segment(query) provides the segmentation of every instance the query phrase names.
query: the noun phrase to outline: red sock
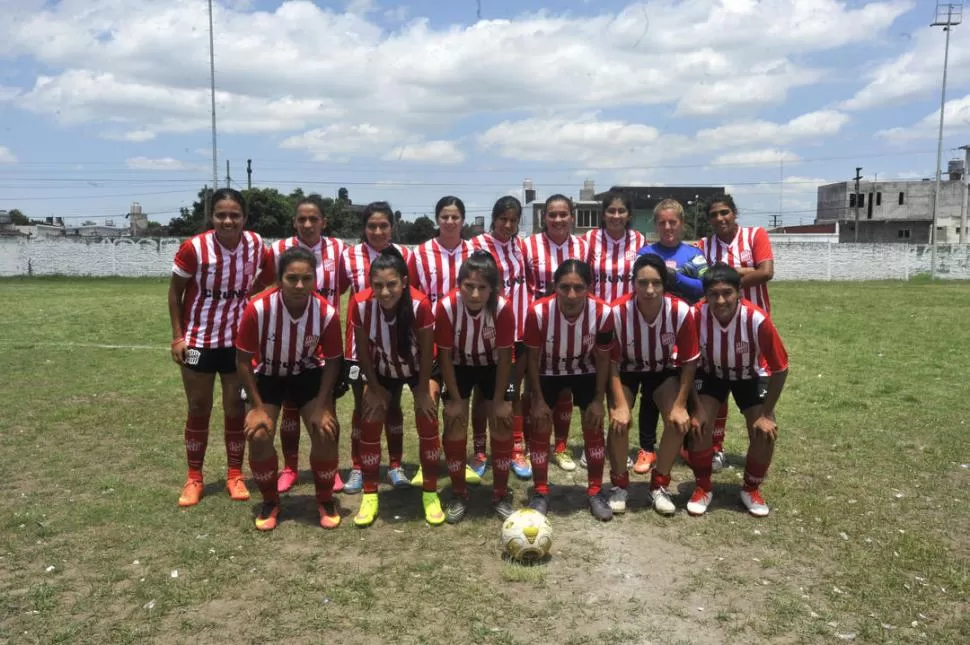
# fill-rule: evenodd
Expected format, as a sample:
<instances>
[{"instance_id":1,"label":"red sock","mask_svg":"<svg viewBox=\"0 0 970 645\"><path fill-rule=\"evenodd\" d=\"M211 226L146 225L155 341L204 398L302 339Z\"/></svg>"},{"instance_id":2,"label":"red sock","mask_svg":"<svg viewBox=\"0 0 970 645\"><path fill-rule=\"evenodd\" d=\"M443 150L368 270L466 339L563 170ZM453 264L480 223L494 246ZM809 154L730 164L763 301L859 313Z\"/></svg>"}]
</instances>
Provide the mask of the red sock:
<instances>
[{"instance_id":1,"label":"red sock","mask_svg":"<svg viewBox=\"0 0 970 645\"><path fill-rule=\"evenodd\" d=\"M465 474L465 462L466 440L449 440L445 439L443 443L447 468L452 485L452 491L454 495L467 496L467 492Z\"/></svg>"},{"instance_id":2,"label":"red sock","mask_svg":"<svg viewBox=\"0 0 970 645\"><path fill-rule=\"evenodd\" d=\"M317 503L324 503L332 500L334 481L338 466L338 459L318 460L311 459L310 464L314 477Z\"/></svg>"},{"instance_id":3,"label":"red sock","mask_svg":"<svg viewBox=\"0 0 970 645\"><path fill-rule=\"evenodd\" d=\"M524 419L523 416L517 415L513 415L513 429L512 433L513 437L513 455L521 455L525 453Z\"/></svg>"},{"instance_id":4,"label":"red sock","mask_svg":"<svg viewBox=\"0 0 970 645\"><path fill-rule=\"evenodd\" d=\"M660 474L655 468L651 475L650 490L656 490L660 488L667 488L670 484L671 478L669 474L665 475Z\"/></svg>"},{"instance_id":5,"label":"red sock","mask_svg":"<svg viewBox=\"0 0 970 645\"><path fill-rule=\"evenodd\" d=\"M390 468L400 468L403 458L403 413L400 407L388 411L385 423L385 431L387 440Z\"/></svg>"},{"instance_id":6,"label":"red sock","mask_svg":"<svg viewBox=\"0 0 970 645\"><path fill-rule=\"evenodd\" d=\"M726 424L729 407L727 402L725 401L718 410L714 423L713 436L713 447L716 452L723 452L723 448L726 432Z\"/></svg>"},{"instance_id":7,"label":"red sock","mask_svg":"<svg viewBox=\"0 0 970 645\"><path fill-rule=\"evenodd\" d=\"M502 497L507 493L510 464L513 451L513 443L512 439L498 440L492 435L491 441L493 480L493 499L498 499Z\"/></svg>"},{"instance_id":8,"label":"red sock","mask_svg":"<svg viewBox=\"0 0 970 645\"><path fill-rule=\"evenodd\" d=\"M539 428L534 428L530 444L531 446L531 461L533 473L534 489L537 494L547 495L549 491L548 482L548 461L550 437L547 431L540 436Z\"/></svg>"},{"instance_id":9,"label":"red sock","mask_svg":"<svg viewBox=\"0 0 970 645\"><path fill-rule=\"evenodd\" d=\"M746 460L744 476L744 484L743 489L749 492L758 489L766 476L770 463L761 464L754 461L752 457L748 455Z\"/></svg>"},{"instance_id":10,"label":"red sock","mask_svg":"<svg viewBox=\"0 0 970 645\"><path fill-rule=\"evenodd\" d=\"M278 458L274 450L273 456L261 461L257 461L253 459L252 454L250 454L250 466L253 477L257 484L262 496L264 502L274 502L279 503L279 494L277 489L278 469Z\"/></svg>"},{"instance_id":11,"label":"red sock","mask_svg":"<svg viewBox=\"0 0 970 645\"><path fill-rule=\"evenodd\" d=\"M244 431L244 427L245 417L234 417L224 416L224 436L227 459L227 465L230 476L241 476L245 452L246 442Z\"/></svg>"},{"instance_id":12,"label":"red sock","mask_svg":"<svg viewBox=\"0 0 970 645\"><path fill-rule=\"evenodd\" d=\"M587 460L588 484L587 492L590 496L598 494L601 490L604 470L605 456L606 450L603 429L583 429L584 439L584 444Z\"/></svg>"},{"instance_id":13,"label":"red sock","mask_svg":"<svg viewBox=\"0 0 970 645\"><path fill-rule=\"evenodd\" d=\"M610 477L612 485L619 488L627 489L629 485L629 472L626 470L619 474L611 472Z\"/></svg>"},{"instance_id":14,"label":"red sock","mask_svg":"<svg viewBox=\"0 0 970 645\"><path fill-rule=\"evenodd\" d=\"M352 415L351 428L351 454L352 468L355 470L361 470L360 451L361 420L359 411L355 410Z\"/></svg>"},{"instance_id":15,"label":"red sock","mask_svg":"<svg viewBox=\"0 0 970 645\"><path fill-rule=\"evenodd\" d=\"M431 418L419 414L415 416L419 440L419 452L424 481L422 489L426 492L437 492L437 477L441 443L439 435L439 426L437 417Z\"/></svg>"},{"instance_id":16,"label":"red sock","mask_svg":"<svg viewBox=\"0 0 970 645\"><path fill-rule=\"evenodd\" d=\"M189 478L201 480L203 466L207 445L209 429L209 416L196 416L188 415L184 428L184 440Z\"/></svg>"},{"instance_id":17,"label":"red sock","mask_svg":"<svg viewBox=\"0 0 970 645\"><path fill-rule=\"evenodd\" d=\"M474 415L472 419L473 439L473 450L476 455L486 453L487 437L487 417L476 419Z\"/></svg>"},{"instance_id":18,"label":"red sock","mask_svg":"<svg viewBox=\"0 0 970 645\"><path fill-rule=\"evenodd\" d=\"M378 421L370 421L360 420L359 456L363 479L363 493L376 493L378 489L381 459L381 447L380 438L382 423Z\"/></svg>"},{"instance_id":19,"label":"red sock","mask_svg":"<svg viewBox=\"0 0 970 645\"><path fill-rule=\"evenodd\" d=\"M555 451L558 453L566 450L572 414L572 404L571 395L567 395L560 398L556 403L553 413L553 421L555 440Z\"/></svg>"},{"instance_id":20,"label":"red sock","mask_svg":"<svg viewBox=\"0 0 970 645\"><path fill-rule=\"evenodd\" d=\"M280 439L285 467L295 471L298 470L299 447L301 430L301 421L298 408L292 406L288 403L283 403L280 426Z\"/></svg>"},{"instance_id":21,"label":"red sock","mask_svg":"<svg viewBox=\"0 0 970 645\"><path fill-rule=\"evenodd\" d=\"M712 464L714 451L713 447L708 449L699 451L691 451L689 464L694 472L695 478L696 486L707 492L712 491L712 483L711 479L712 473Z\"/></svg>"}]
</instances>

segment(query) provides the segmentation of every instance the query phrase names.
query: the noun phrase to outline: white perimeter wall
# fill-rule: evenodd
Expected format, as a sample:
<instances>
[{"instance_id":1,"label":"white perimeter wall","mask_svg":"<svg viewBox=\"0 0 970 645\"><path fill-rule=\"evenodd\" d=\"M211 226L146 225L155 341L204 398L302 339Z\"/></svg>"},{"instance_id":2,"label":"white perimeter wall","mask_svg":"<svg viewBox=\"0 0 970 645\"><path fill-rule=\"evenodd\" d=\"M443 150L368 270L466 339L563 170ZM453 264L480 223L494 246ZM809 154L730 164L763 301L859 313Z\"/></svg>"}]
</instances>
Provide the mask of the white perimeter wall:
<instances>
[{"instance_id":1,"label":"white perimeter wall","mask_svg":"<svg viewBox=\"0 0 970 645\"><path fill-rule=\"evenodd\" d=\"M47 275L110 276L169 276L173 258L180 243L179 239L145 240L49 240L14 238L0 238L0 276ZM820 242L775 242L775 280L837 280L906 279L918 274L930 273L930 248L924 245L886 244L844 244ZM970 245L951 244L938 246L937 273L940 278L970 279Z\"/></svg>"}]
</instances>

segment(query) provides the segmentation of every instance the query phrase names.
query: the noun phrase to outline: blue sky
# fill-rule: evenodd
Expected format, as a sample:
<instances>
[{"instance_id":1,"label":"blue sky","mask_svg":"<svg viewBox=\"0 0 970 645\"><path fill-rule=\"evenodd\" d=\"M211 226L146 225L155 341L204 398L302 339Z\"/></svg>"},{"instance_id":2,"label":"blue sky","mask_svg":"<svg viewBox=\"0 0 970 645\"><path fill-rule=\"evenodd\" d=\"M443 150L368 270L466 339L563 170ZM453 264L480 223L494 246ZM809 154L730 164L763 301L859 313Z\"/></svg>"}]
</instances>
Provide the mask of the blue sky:
<instances>
[{"instance_id":1,"label":"blue sky","mask_svg":"<svg viewBox=\"0 0 970 645\"><path fill-rule=\"evenodd\" d=\"M541 196L561 191L576 196L584 179L594 179L599 190L614 184L726 185L735 195L745 222L766 225L779 210L784 224L810 223L815 217L815 186L852 177L856 165L871 179L930 177L934 173L944 34L931 26L935 3L924 1L745 0L517 2L481 0L481 20L475 0L395 2L364 0L344 2L217 0L215 14L219 181L229 159L233 186L245 186L245 159L253 159L255 185L333 194L345 185L356 203L385 198L408 217L426 214L443 193L463 197L471 215L486 215L497 197L520 191L523 178L532 178ZM206 1L202 0L0 0L0 14L14 16L0 27L0 209L18 208L33 217L56 215L73 220L119 218L135 200L157 221L167 221L212 178ZM955 28L951 42L943 164L970 140L970 39L969 24Z\"/></svg>"}]
</instances>

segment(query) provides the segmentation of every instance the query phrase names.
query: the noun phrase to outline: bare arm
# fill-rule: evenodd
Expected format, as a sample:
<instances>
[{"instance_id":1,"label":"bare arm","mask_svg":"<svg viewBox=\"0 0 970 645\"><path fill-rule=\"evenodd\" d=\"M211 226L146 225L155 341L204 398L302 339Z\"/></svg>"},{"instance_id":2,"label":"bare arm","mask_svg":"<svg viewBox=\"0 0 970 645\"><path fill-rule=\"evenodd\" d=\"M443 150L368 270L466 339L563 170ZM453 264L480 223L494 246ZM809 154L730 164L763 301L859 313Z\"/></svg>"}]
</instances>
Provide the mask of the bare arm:
<instances>
[{"instance_id":1,"label":"bare arm","mask_svg":"<svg viewBox=\"0 0 970 645\"><path fill-rule=\"evenodd\" d=\"M183 364L185 359L186 345L184 339L184 330L182 324L184 317L184 295L189 280L174 273L171 277L168 295L168 304L172 334L171 353L173 361L179 364Z\"/></svg>"},{"instance_id":2,"label":"bare arm","mask_svg":"<svg viewBox=\"0 0 970 645\"><path fill-rule=\"evenodd\" d=\"M756 268L743 268L737 269L741 276L741 288L750 287L766 283L774 278L773 260L765 260L759 264Z\"/></svg>"}]
</instances>

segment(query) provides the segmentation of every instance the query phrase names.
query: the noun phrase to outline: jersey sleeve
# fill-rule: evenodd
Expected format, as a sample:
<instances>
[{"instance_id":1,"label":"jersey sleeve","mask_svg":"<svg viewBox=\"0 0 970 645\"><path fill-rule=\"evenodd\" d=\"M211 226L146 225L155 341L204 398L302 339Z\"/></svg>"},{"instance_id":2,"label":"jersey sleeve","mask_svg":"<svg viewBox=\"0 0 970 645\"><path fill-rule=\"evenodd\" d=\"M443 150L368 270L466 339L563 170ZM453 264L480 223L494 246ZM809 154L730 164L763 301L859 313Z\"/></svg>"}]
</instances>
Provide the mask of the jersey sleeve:
<instances>
[{"instance_id":1,"label":"jersey sleeve","mask_svg":"<svg viewBox=\"0 0 970 645\"><path fill-rule=\"evenodd\" d=\"M769 237L764 228L758 227L755 231L753 242L753 260L756 267L766 261L773 260L773 252Z\"/></svg>"},{"instance_id":2,"label":"jersey sleeve","mask_svg":"<svg viewBox=\"0 0 970 645\"><path fill-rule=\"evenodd\" d=\"M318 341L318 350L325 359L334 359L342 356L343 352L342 341L340 329L340 319L338 310L331 305L328 305L332 311L332 315L323 333ZM321 312L325 315L326 311Z\"/></svg>"},{"instance_id":3,"label":"jersey sleeve","mask_svg":"<svg viewBox=\"0 0 970 645\"><path fill-rule=\"evenodd\" d=\"M444 305L444 299L438 303L436 308L434 337L435 343L439 348L448 349L452 349L454 345L454 330L452 322L448 315Z\"/></svg>"},{"instance_id":4,"label":"jersey sleeve","mask_svg":"<svg viewBox=\"0 0 970 645\"><path fill-rule=\"evenodd\" d=\"M772 373L787 370L789 362L787 353L780 336L770 319L766 317L758 328L758 339L760 351Z\"/></svg>"},{"instance_id":5,"label":"jersey sleeve","mask_svg":"<svg viewBox=\"0 0 970 645\"><path fill-rule=\"evenodd\" d=\"M254 302L250 302L247 306L240 321L235 340L235 347L239 350L255 355L258 354L259 344L259 339L256 308Z\"/></svg>"},{"instance_id":6,"label":"jersey sleeve","mask_svg":"<svg viewBox=\"0 0 970 645\"><path fill-rule=\"evenodd\" d=\"M349 257L352 247L348 245L344 247L339 256L339 265L337 273L338 291L342 293L346 292L352 283L352 279L349 273L350 260Z\"/></svg>"},{"instance_id":7,"label":"jersey sleeve","mask_svg":"<svg viewBox=\"0 0 970 645\"><path fill-rule=\"evenodd\" d=\"M359 297L360 294L356 294L351 297L348 308L349 312L349 325L353 327L363 327L363 321L360 312L360 306L361 300Z\"/></svg>"},{"instance_id":8,"label":"jersey sleeve","mask_svg":"<svg viewBox=\"0 0 970 645\"><path fill-rule=\"evenodd\" d=\"M409 284L415 288L424 291L424 286L419 283L417 260L418 252L413 252L407 259L407 265Z\"/></svg>"},{"instance_id":9,"label":"jersey sleeve","mask_svg":"<svg viewBox=\"0 0 970 645\"><path fill-rule=\"evenodd\" d=\"M259 283L265 286L272 284L276 281L276 266L275 255L271 245L264 245L260 260L259 273Z\"/></svg>"},{"instance_id":10,"label":"jersey sleeve","mask_svg":"<svg viewBox=\"0 0 970 645\"><path fill-rule=\"evenodd\" d=\"M693 308L689 308L681 326L678 331L676 340L677 350L677 362L678 366L696 359L700 358L699 338Z\"/></svg>"},{"instance_id":11,"label":"jersey sleeve","mask_svg":"<svg viewBox=\"0 0 970 645\"><path fill-rule=\"evenodd\" d=\"M614 322L612 312L609 306L604 306L602 311L599 315L600 319L597 326L596 340L596 344L599 349L612 350L615 343Z\"/></svg>"},{"instance_id":12,"label":"jersey sleeve","mask_svg":"<svg viewBox=\"0 0 970 645\"><path fill-rule=\"evenodd\" d=\"M495 346L497 349L513 347L515 339L515 321L511 303L506 303L506 305L499 311L495 321L496 329L496 337Z\"/></svg>"},{"instance_id":13,"label":"jersey sleeve","mask_svg":"<svg viewBox=\"0 0 970 645\"><path fill-rule=\"evenodd\" d=\"M703 296L703 284L701 279L691 277L679 272L674 273L676 285L680 292L688 296L693 300L697 300Z\"/></svg>"},{"instance_id":14,"label":"jersey sleeve","mask_svg":"<svg viewBox=\"0 0 970 645\"><path fill-rule=\"evenodd\" d=\"M432 312L430 302L426 297L422 297L418 304L417 310L415 316L415 329L419 330L433 327L435 322L434 314Z\"/></svg>"},{"instance_id":15,"label":"jersey sleeve","mask_svg":"<svg viewBox=\"0 0 970 645\"><path fill-rule=\"evenodd\" d=\"M172 272L182 278L189 278L193 276L198 268L198 259L191 239L182 243L176 253L173 263Z\"/></svg>"},{"instance_id":16,"label":"jersey sleeve","mask_svg":"<svg viewBox=\"0 0 970 645\"><path fill-rule=\"evenodd\" d=\"M523 341L525 345L531 348L539 348L542 344L543 340L539 326L538 317L535 307L531 307L528 312L526 317Z\"/></svg>"}]
</instances>

